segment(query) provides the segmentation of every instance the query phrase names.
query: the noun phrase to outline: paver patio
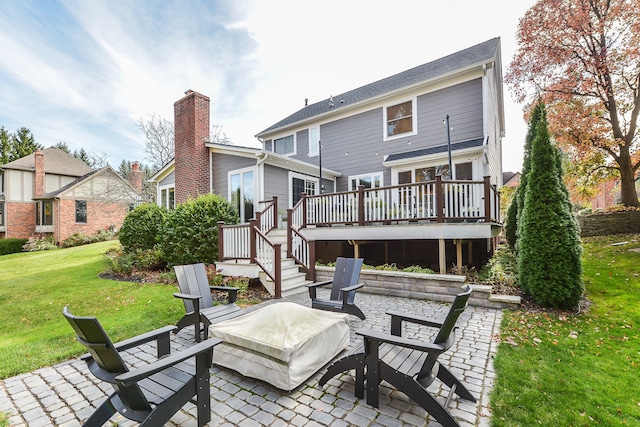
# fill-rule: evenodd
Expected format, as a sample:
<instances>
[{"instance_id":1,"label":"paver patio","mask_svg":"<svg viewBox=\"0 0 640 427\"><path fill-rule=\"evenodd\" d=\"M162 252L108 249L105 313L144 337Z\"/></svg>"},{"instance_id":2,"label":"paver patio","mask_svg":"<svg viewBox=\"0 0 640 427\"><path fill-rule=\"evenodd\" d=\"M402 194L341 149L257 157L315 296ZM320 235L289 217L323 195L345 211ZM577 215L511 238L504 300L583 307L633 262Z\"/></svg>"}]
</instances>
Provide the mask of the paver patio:
<instances>
[{"instance_id":1,"label":"paver patio","mask_svg":"<svg viewBox=\"0 0 640 427\"><path fill-rule=\"evenodd\" d=\"M211 394L212 420L210 426L412 426L439 426L423 409L413 403L402 393L383 383L381 387L380 408L374 408L354 396L353 375L343 374L330 380L324 388L317 383L325 368L323 368L290 394L277 389L266 383L241 376L233 371L215 366L211 370ZM98 381L89 373L84 362L75 359L0 381L0 411L8 414L10 425L16 427L59 426L64 427L78 426L112 390L110 385ZM497 349L497 341L493 338L498 335L502 314L500 310L470 306L460 318L456 342L449 351L440 357L439 361L450 366L453 373L465 382L478 399L477 403L454 399L449 409L463 427L490 425L489 394L494 383L493 358ZM428 301L370 294L362 292L357 295L358 304L368 317L363 321L351 315L351 341L348 350L359 343L362 338L354 334L361 327L388 332L389 322L386 310L398 310L442 319L448 311L449 305ZM189 403L173 417L169 426L195 426L195 406ZM310 307L311 302L306 292L278 300L271 300L247 308L252 310L281 301L291 301ZM173 347L177 349L193 343L193 331L188 327L173 338ZM150 345L145 349L129 355L134 364L144 363L145 354L154 355L154 348ZM411 324L402 335L413 337L433 331ZM118 415L109 420L120 426L133 426L138 425ZM430 390L444 400L447 390L439 390L437 381ZM421 335L427 341L431 335Z\"/></svg>"}]
</instances>

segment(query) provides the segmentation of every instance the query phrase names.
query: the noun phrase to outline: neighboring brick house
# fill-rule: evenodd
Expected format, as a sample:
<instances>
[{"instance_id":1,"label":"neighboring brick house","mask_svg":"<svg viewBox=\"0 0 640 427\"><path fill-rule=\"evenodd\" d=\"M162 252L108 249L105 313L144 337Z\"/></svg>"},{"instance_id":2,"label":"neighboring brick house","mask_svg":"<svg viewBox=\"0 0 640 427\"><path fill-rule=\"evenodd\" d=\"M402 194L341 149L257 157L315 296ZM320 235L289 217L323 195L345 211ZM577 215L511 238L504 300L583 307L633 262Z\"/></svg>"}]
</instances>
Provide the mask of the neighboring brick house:
<instances>
[{"instance_id":1,"label":"neighboring brick house","mask_svg":"<svg viewBox=\"0 0 640 427\"><path fill-rule=\"evenodd\" d=\"M56 243L60 243L75 233L91 234L110 227L119 228L128 212L141 198L142 173L138 163L134 163L132 169L132 185L108 166L95 171L83 162L55 147L51 147L36 152L12 162L0 166L0 238L28 238L38 235L52 235Z\"/></svg>"}]
</instances>

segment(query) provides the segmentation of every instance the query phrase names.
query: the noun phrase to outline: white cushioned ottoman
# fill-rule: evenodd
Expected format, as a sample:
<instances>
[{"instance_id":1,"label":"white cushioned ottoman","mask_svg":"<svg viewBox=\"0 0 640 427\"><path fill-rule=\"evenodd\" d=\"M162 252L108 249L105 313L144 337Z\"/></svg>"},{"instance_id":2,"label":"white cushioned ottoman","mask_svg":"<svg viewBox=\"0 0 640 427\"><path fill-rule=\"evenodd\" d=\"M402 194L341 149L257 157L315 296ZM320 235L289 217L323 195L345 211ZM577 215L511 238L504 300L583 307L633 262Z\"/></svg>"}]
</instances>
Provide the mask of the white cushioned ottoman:
<instances>
[{"instance_id":1,"label":"white cushioned ottoman","mask_svg":"<svg viewBox=\"0 0 640 427\"><path fill-rule=\"evenodd\" d=\"M219 338L224 341L216 347L214 353L214 363L234 370L245 376L260 379L280 389L288 391L293 390L330 361L348 345L350 334L348 314L338 313L316 310L292 302L281 302L272 304L244 315L212 325L209 329L209 336Z\"/></svg>"}]
</instances>

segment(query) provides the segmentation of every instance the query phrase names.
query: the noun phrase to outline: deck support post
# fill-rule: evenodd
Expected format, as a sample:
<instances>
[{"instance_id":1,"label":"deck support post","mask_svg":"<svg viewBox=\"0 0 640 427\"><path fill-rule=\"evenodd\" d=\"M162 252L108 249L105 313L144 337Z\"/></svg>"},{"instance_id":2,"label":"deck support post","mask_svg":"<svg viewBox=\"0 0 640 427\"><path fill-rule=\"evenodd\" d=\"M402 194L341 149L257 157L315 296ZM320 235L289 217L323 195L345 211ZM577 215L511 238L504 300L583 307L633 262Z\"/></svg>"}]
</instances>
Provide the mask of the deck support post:
<instances>
[{"instance_id":1,"label":"deck support post","mask_svg":"<svg viewBox=\"0 0 640 427\"><path fill-rule=\"evenodd\" d=\"M463 243L462 239L454 239L454 243L456 246L456 250L457 266L458 274L461 274L463 265Z\"/></svg>"},{"instance_id":2,"label":"deck support post","mask_svg":"<svg viewBox=\"0 0 640 427\"><path fill-rule=\"evenodd\" d=\"M439 240L439 260L440 274L446 274L446 250L445 239L441 238Z\"/></svg>"}]
</instances>

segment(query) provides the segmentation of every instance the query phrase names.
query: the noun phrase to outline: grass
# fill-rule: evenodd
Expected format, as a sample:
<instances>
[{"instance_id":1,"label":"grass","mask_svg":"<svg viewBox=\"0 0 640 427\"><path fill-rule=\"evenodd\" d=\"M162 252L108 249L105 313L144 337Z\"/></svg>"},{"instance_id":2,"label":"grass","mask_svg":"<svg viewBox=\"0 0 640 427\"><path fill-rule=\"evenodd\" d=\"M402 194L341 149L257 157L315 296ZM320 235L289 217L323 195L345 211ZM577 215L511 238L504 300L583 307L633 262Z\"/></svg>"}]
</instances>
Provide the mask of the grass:
<instances>
[{"instance_id":1,"label":"grass","mask_svg":"<svg viewBox=\"0 0 640 427\"><path fill-rule=\"evenodd\" d=\"M73 331L62 315L63 306L67 305L72 313L78 315L96 315L114 342L169 324L175 324L184 313L184 308L181 302L172 296L176 289L175 285L159 284L143 284L102 279L97 275L105 269L103 254L111 247L118 245L117 240L51 251L12 254L0 257L0 326L0 378L5 378L53 364L83 353L83 347L75 341Z\"/></svg>"},{"instance_id":2,"label":"grass","mask_svg":"<svg viewBox=\"0 0 640 427\"><path fill-rule=\"evenodd\" d=\"M640 375L640 268L640 235L618 235L584 239L583 266L587 295L592 305L580 314L541 310L535 311L518 310L505 312L501 328L501 340L494 364L496 372L496 382L491 396L492 426L551 426L640 425L640 396L637 391L637 381ZM628 242L620 245L611 245L620 242Z\"/></svg>"}]
</instances>

